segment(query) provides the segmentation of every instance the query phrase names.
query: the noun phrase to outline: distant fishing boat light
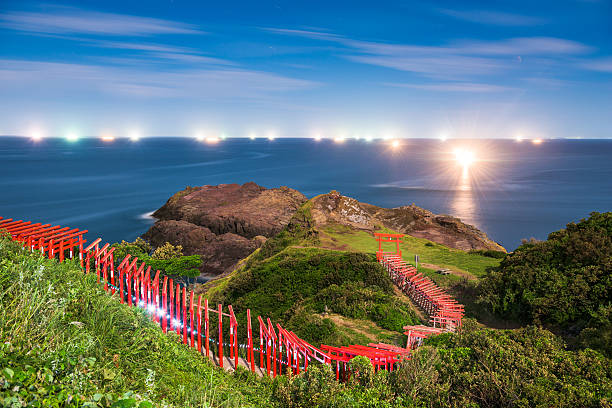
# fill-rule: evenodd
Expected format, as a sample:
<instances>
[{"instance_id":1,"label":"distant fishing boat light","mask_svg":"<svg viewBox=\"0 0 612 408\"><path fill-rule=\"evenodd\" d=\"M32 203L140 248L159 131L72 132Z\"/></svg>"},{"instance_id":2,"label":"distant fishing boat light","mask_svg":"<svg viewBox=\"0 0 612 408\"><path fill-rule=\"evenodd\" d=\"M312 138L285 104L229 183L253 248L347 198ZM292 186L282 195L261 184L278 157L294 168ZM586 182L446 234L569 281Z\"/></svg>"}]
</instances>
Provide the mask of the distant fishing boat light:
<instances>
[{"instance_id":1,"label":"distant fishing boat light","mask_svg":"<svg viewBox=\"0 0 612 408\"><path fill-rule=\"evenodd\" d=\"M131 133L130 131L129 137L130 141L135 142L139 141L139 140L141 137L140 133L137 131L132 131Z\"/></svg>"},{"instance_id":2,"label":"distant fishing boat light","mask_svg":"<svg viewBox=\"0 0 612 408\"><path fill-rule=\"evenodd\" d=\"M115 139L115 137L111 135L102 135L100 139L105 142L113 142Z\"/></svg>"},{"instance_id":3,"label":"distant fishing boat light","mask_svg":"<svg viewBox=\"0 0 612 408\"><path fill-rule=\"evenodd\" d=\"M74 142L78 141L79 137L77 133L73 132L71 132L66 135L65 139L70 142Z\"/></svg>"},{"instance_id":4,"label":"distant fishing boat light","mask_svg":"<svg viewBox=\"0 0 612 408\"><path fill-rule=\"evenodd\" d=\"M33 130L30 134L31 139L36 142L41 141L44 137L43 133L41 131L37 130Z\"/></svg>"}]
</instances>

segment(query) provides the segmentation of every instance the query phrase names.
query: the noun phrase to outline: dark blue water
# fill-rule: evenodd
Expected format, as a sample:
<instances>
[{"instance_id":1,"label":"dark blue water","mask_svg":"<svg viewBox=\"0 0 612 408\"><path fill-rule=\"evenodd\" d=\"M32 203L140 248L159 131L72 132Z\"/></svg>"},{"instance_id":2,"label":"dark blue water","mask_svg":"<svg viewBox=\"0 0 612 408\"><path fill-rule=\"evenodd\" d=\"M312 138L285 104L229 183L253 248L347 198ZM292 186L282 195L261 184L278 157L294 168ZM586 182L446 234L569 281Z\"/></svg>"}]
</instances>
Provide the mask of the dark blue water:
<instances>
[{"instance_id":1,"label":"dark blue water","mask_svg":"<svg viewBox=\"0 0 612 408\"><path fill-rule=\"evenodd\" d=\"M73 143L60 139L48 139L35 143L28 139L3 137L0 141L0 216L62 224L89 230L106 241L130 240L146 231L152 221L145 215L161 206L169 196L188 185L255 182L267 187L286 185L299 190L309 197L335 189L358 200L387 207L415 204L435 212L455 215L487 232L489 236L509 249L514 249L524 237L546 238L548 233L587 216L592 211L612 211L612 140L548 140L539 145L505 140L465 141L407 140L398 148L393 148L386 142L347 141L339 144L329 140L291 139L264 140L232 139L213 145L182 138L154 138L131 142L123 139L108 143L93 139L83 139ZM453 151L458 147L474 151L477 159L468 169L457 163Z\"/></svg>"}]
</instances>

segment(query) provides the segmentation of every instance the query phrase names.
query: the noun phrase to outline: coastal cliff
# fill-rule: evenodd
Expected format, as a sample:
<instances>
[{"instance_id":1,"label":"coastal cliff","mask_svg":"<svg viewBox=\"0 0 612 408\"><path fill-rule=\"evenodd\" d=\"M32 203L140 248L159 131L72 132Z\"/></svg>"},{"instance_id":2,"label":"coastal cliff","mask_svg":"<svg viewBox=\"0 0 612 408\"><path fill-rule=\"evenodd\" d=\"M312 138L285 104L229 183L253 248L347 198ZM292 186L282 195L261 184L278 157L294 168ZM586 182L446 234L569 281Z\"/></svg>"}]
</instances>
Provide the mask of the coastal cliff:
<instances>
[{"instance_id":1,"label":"coastal cliff","mask_svg":"<svg viewBox=\"0 0 612 408\"><path fill-rule=\"evenodd\" d=\"M217 275L223 273L241 259L245 258L269 238L275 235L283 229L297 210L307 199L303 194L287 187L269 189L250 182L242 185L234 184L223 184L215 186L189 187L175 194L159 209L152 214L158 221L142 236L154 246L162 245L166 242L183 246L183 252L187 255L201 254L203 262L202 273L206 275Z\"/></svg>"},{"instance_id":2,"label":"coastal cliff","mask_svg":"<svg viewBox=\"0 0 612 408\"><path fill-rule=\"evenodd\" d=\"M322 226L334 223L372 232L383 227L405 234L435 242L451 248L459 249L464 251L475 250L490 250L507 252L502 246L492 240L482 231L471 225L464 223L458 218L447 215L439 215L415 205L405 206L390 209L359 202L352 198L344 196L335 191L312 198L312 217L317 225Z\"/></svg>"},{"instance_id":3,"label":"coastal cliff","mask_svg":"<svg viewBox=\"0 0 612 408\"><path fill-rule=\"evenodd\" d=\"M242 185L234 184L223 184L215 186L188 187L176 193L159 209L152 214L158 221L142 236L154 246L159 246L167 242L182 246L186 255L201 255L203 262L201 273L212 277L224 273L286 227L296 212L304 205L309 205L312 217L313 227L321 229L332 224L338 224L357 230L372 232L381 228L385 228L432 241L445 246L465 251L474 250L488 250L505 251L503 247L488 238L485 233L448 215L438 215L414 205L388 209L361 202L334 191L309 199L298 191L287 187L269 189L250 182Z\"/></svg>"}]
</instances>

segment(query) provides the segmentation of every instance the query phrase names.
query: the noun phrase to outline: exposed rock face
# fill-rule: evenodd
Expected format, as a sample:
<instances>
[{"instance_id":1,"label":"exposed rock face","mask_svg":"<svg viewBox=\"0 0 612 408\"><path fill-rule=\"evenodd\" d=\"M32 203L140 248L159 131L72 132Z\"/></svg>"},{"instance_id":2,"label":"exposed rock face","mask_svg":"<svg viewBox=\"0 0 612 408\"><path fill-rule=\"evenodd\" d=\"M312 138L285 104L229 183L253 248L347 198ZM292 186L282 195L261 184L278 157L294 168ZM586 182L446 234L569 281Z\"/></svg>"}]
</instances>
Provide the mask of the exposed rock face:
<instances>
[{"instance_id":1,"label":"exposed rock face","mask_svg":"<svg viewBox=\"0 0 612 408\"><path fill-rule=\"evenodd\" d=\"M308 200L303 194L287 187L267 189L251 182L242 185L226 184L215 186L188 187L172 196L154 215L158 220L142 237L158 247L166 242L183 246L185 255L200 254L203 259L202 274L211 276L223 273L257 249L269 238L280 232L289 222L294 214ZM463 250L480 249L505 250L501 246L489 239L486 234L476 228L448 215L438 215L414 205L388 209L364 203L333 191L312 199L311 213L315 228L335 223L349 226L353 228L372 231L383 226L410 235L427 239L454 248Z\"/></svg>"},{"instance_id":2,"label":"exposed rock face","mask_svg":"<svg viewBox=\"0 0 612 408\"><path fill-rule=\"evenodd\" d=\"M186 255L200 254L204 261L201 271L206 275L218 275L230 268L262 245L265 240L281 231L287 224L294 213L307 199L303 194L287 187L267 189L251 182L242 185L234 184L226 184L215 186L189 187L175 194L165 204L152 215L159 220L142 236L155 246L168 242L177 245L182 245Z\"/></svg>"},{"instance_id":3,"label":"exposed rock face","mask_svg":"<svg viewBox=\"0 0 612 408\"><path fill-rule=\"evenodd\" d=\"M464 224L460 219L445 215L437 215L429 211L413 205L389 209L360 202L352 198L343 196L335 191L316 197L312 201L312 216L316 224L320 226L331 223L337 223L350 226L354 228L371 231L382 226L413 236L423 238L451 247L467 251L474 249L489 249L501 251L506 251L503 247L488 238L486 234L472 225Z\"/></svg>"}]
</instances>

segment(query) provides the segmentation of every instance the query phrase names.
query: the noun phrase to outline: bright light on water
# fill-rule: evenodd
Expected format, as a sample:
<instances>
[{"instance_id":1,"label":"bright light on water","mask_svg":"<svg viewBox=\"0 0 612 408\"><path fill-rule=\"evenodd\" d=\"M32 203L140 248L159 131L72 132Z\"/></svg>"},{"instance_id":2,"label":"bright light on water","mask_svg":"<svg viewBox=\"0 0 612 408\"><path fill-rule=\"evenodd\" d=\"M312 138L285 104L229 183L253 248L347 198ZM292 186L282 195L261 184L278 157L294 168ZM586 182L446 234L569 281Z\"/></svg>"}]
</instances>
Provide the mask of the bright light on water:
<instances>
[{"instance_id":1,"label":"bright light on water","mask_svg":"<svg viewBox=\"0 0 612 408\"><path fill-rule=\"evenodd\" d=\"M140 133L137 131L131 131L129 135L129 139L133 142L137 142L141 137Z\"/></svg>"},{"instance_id":2,"label":"bright light on water","mask_svg":"<svg viewBox=\"0 0 612 408\"><path fill-rule=\"evenodd\" d=\"M344 143L345 139L344 137L336 137L334 140L334 142L339 144Z\"/></svg>"},{"instance_id":3,"label":"bright light on water","mask_svg":"<svg viewBox=\"0 0 612 408\"><path fill-rule=\"evenodd\" d=\"M71 132L67 134L65 138L66 138L66 140L70 142L74 142L78 141L79 137L77 133L73 132Z\"/></svg>"},{"instance_id":4,"label":"bright light on water","mask_svg":"<svg viewBox=\"0 0 612 408\"><path fill-rule=\"evenodd\" d=\"M256 134L252 133L249 135L249 139L251 140L255 140L256 138Z\"/></svg>"},{"instance_id":5,"label":"bright light on water","mask_svg":"<svg viewBox=\"0 0 612 408\"><path fill-rule=\"evenodd\" d=\"M537 145L542 143L543 141L544 140L537 138L539 139L533 139L532 142L533 144Z\"/></svg>"},{"instance_id":6,"label":"bright light on water","mask_svg":"<svg viewBox=\"0 0 612 408\"><path fill-rule=\"evenodd\" d=\"M391 142L391 146L394 148L396 148L400 147L400 141L398 140L394 140Z\"/></svg>"},{"instance_id":7,"label":"bright light on water","mask_svg":"<svg viewBox=\"0 0 612 408\"><path fill-rule=\"evenodd\" d=\"M460 164L462 167L467 168L475 161L475 157L473 152L462 148L458 148L453 151L456 160L458 164Z\"/></svg>"},{"instance_id":8,"label":"bright light on water","mask_svg":"<svg viewBox=\"0 0 612 408\"><path fill-rule=\"evenodd\" d=\"M39 130L34 130L30 132L30 136L32 140L36 142L41 141L44 137L43 133Z\"/></svg>"},{"instance_id":9,"label":"bright light on water","mask_svg":"<svg viewBox=\"0 0 612 408\"><path fill-rule=\"evenodd\" d=\"M217 137L208 137L205 139L206 143L210 144L214 144L218 143L221 139Z\"/></svg>"}]
</instances>

